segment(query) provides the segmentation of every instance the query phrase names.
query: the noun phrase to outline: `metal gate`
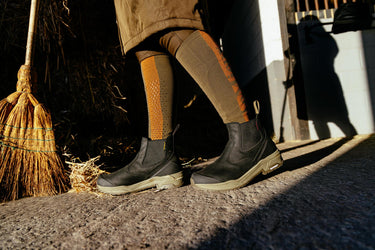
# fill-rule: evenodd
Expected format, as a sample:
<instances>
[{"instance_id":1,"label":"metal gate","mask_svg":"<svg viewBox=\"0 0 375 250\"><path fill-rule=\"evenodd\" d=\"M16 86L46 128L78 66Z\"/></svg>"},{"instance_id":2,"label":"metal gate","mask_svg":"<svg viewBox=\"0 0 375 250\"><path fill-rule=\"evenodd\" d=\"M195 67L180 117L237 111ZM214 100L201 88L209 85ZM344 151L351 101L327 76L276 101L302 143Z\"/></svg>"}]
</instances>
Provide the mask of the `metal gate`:
<instances>
[{"instance_id":1,"label":"metal gate","mask_svg":"<svg viewBox=\"0 0 375 250\"><path fill-rule=\"evenodd\" d=\"M332 18L336 9L338 8L340 4L351 2L357 2L368 3L370 8L370 6L374 6L374 0L295 0L294 2L295 8L294 6L295 12L295 20L298 20L302 18L307 15L312 15L312 14L318 17L319 18ZM374 12L373 8L371 12Z\"/></svg>"},{"instance_id":2,"label":"metal gate","mask_svg":"<svg viewBox=\"0 0 375 250\"><path fill-rule=\"evenodd\" d=\"M369 1L365 0L317 0L296 0L296 8L298 12L304 11L317 10L323 10L334 9L338 8L339 4L343 3L352 2L361 2L365 3Z\"/></svg>"}]
</instances>

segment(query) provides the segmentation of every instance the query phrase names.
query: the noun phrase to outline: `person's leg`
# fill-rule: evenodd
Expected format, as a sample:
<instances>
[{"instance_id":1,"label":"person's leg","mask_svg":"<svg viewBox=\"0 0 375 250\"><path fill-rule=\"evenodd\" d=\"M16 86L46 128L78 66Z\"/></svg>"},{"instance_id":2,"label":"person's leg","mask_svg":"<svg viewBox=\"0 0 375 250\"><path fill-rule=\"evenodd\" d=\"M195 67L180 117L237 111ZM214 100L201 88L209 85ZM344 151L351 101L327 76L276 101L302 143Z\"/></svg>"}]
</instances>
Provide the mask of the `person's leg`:
<instances>
[{"instance_id":1,"label":"person's leg","mask_svg":"<svg viewBox=\"0 0 375 250\"><path fill-rule=\"evenodd\" d=\"M149 127L148 138L142 138L141 146L134 160L122 169L108 175L102 175L98 178L97 185L99 190L106 193L115 194L122 194L139 191L156 186L159 189L163 189L182 186L182 174L179 162L174 152L171 118L172 114L173 80L173 75L169 59L167 55L159 52L149 51L142 51L136 53L141 66L141 70L146 94L148 113Z\"/></svg>"},{"instance_id":2,"label":"person's leg","mask_svg":"<svg viewBox=\"0 0 375 250\"><path fill-rule=\"evenodd\" d=\"M275 145L270 138L260 126L257 116L250 120L246 109L245 102L240 89L225 58L223 56L219 48L207 33L200 31L178 31L168 33L161 37L160 44L176 57L177 59L203 90L214 106L228 128L229 139L223 152L219 158L214 163L199 171L192 174L191 181L193 185L203 189L222 190L239 188L247 184L256 176L262 172L266 174L274 170L282 165L282 160L280 154ZM256 113L260 110L256 105Z\"/></svg>"},{"instance_id":3,"label":"person's leg","mask_svg":"<svg viewBox=\"0 0 375 250\"><path fill-rule=\"evenodd\" d=\"M160 38L160 44L170 52L181 64L193 78L204 92L214 106L224 123L238 122L243 123L249 120L244 99L241 91L226 60L223 56L219 48L208 34L202 31L186 30L176 30L168 33Z\"/></svg>"},{"instance_id":4,"label":"person's leg","mask_svg":"<svg viewBox=\"0 0 375 250\"><path fill-rule=\"evenodd\" d=\"M168 55L159 52L149 51L136 52L136 55L140 64L146 97L148 113L148 137L152 140L166 139L172 131L172 117L173 95L173 72Z\"/></svg>"}]
</instances>

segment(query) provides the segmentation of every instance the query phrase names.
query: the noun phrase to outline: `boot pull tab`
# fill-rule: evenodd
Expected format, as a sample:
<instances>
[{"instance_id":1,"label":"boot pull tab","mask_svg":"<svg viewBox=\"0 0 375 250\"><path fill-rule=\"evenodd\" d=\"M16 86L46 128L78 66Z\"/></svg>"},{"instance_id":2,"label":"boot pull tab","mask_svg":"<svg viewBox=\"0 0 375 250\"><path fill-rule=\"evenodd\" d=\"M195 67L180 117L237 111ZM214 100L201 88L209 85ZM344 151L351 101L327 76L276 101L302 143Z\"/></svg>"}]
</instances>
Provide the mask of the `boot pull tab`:
<instances>
[{"instance_id":1,"label":"boot pull tab","mask_svg":"<svg viewBox=\"0 0 375 250\"><path fill-rule=\"evenodd\" d=\"M258 117L260 110L260 105L258 100L255 100L253 103L254 111L255 109L255 113Z\"/></svg>"},{"instance_id":2,"label":"boot pull tab","mask_svg":"<svg viewBox=\"0 0 375 250\"><path fill-rule=\"evenodd\" d=\"M174 139L174 137L176 133L180 127L180 124L177 124L175 128L172 132L171 137L172 135L172 147L173 153L175 149L174 148L175 144ZM163 150L165 151L166 149L166 145L167 141L165 141Z\"/></svg>"},{"instance_id":3,"label":"boot pull tab","mask_svg":"<svg viewBox=\"0 0 375 250\"><path fill-rule=\"evenodd\" d=\"M259 130L258 123L258 116L260 112L260 105L258 100L255 100L253 103L254 111L255 109L256 119L255 117L256 121L256 125L258 131Z\"/></svg>"},{"instance_id":4,"label":"boot pull tab","mask_svg":"<svg viewBox=\"0 0 375 250\"><path fill-rule=\"evenodd\" d=\"M180 124L177 124L175 128L172 133L172 136L175 136L176 133L180 127Z\"/></svg>"}]
</instances>

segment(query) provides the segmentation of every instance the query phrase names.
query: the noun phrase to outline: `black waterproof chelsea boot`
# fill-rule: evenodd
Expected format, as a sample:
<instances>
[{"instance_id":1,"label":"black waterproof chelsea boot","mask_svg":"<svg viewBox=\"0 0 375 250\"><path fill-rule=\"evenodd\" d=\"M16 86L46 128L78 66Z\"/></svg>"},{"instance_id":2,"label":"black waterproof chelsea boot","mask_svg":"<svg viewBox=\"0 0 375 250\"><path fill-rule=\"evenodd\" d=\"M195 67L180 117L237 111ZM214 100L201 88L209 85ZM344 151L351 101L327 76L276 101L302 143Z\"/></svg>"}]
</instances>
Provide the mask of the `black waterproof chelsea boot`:
<instances>
[{"instance_id":1,"label":"black waterproof chelsea boot","mask_svg":"<svg viewBox=\"0 0 375 250\"><path fill-rule=\"evenodd\" d=\"M215 162L203 169L192 174L191 183L195 186L202 189L217 190L227 190L236 189L245 186L255 177L260 173L267 174L283 165L283 161L280 154L273 141L266 135L264 129L260 128L259 123L257 118L241 124L237 123L230 123L226 125L229 133L229 139L224 150L220 156Z\"/></svg>"},{"instance_id":2,"label":"black waterproof chelsea boot","mask_svg":"<svg viewBox=\"0 0 375 250\"><path fill-rule=\"evenodd\" d=\"M142 138L140 150L132 162L120 169L110 174L106 174L100 175L97 181L97 188L102 192L117 195L139 191L155 187L158 189L167 189L181 186L183 184L182 177L183 177L181 167L178 159L174 153L173 146L173 137L171 136L164 140L150 140L146 138Z\"/></svg>"}]
</instances>

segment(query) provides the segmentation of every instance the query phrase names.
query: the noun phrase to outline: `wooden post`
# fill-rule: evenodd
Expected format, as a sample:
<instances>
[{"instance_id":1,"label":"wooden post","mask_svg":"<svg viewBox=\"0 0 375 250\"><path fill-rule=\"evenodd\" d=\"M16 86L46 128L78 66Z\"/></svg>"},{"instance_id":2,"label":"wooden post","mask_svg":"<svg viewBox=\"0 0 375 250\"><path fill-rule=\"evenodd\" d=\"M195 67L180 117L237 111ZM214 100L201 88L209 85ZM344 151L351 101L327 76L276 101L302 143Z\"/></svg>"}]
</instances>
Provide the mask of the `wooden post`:
<instances>
[{"instance_id":1,"label":"wooden post","mask_svg":"<svg viewBox=\"0 0 375 250\"><path fill-rule=\"evenodd\" d=\"M310 139L309 126L308 121L298 118L298 109L301 108L297 102L295 87L295 82L302 79L295 79L292 75L292 79L286 79L294 82L287 90L287 99L289 108L289 112L291 117L291 124L292 124L296 140L303 140ZM292 27L296 25L295 13L298 11L304 11L300 9L299 0L293 1L295 0L285 0L286 10L287 25ZM284 59L289 62L289 65L293 65L295 60L300 60L294 55L289 54L289 58ZM298 3L294 9L294 2ZM293 44L289 44L288 40L288 46L294 46ZM299 49L297 48L293 48L294 51ZM296 34L289 34L292 35L298 35ZM303 84L301 81L299 84ZM287 38L283 38L287 40Z\"/></svg>"}]
</instances>

